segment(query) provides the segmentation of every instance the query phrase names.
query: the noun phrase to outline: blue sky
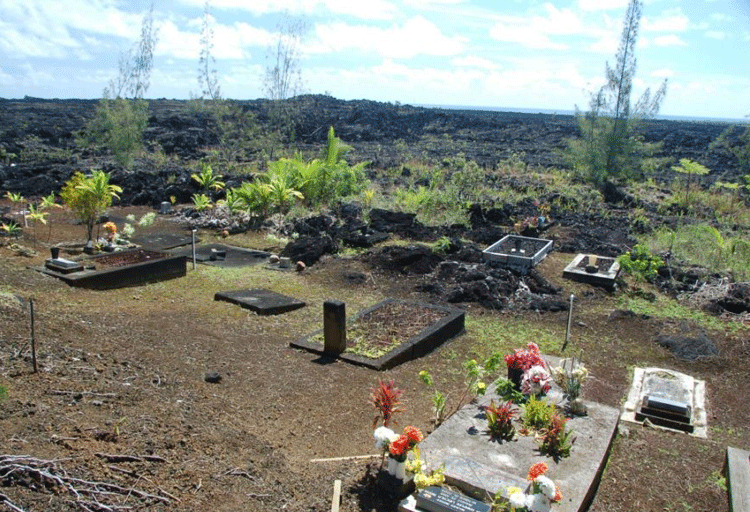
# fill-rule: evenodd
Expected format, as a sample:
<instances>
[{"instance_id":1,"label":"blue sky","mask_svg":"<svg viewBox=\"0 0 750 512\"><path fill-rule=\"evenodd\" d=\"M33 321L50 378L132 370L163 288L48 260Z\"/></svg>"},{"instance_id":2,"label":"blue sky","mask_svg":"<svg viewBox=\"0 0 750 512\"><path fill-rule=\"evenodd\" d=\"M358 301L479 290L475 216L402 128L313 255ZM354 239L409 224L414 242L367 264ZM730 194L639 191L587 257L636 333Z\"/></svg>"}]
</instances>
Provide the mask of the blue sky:
<instances>
[{"instance_id":1,"label":"blue sky","mask_svg":"<svg viewBox=\"0 0 750 512\"><path fill-rule=\"evenodd\" d=\"M276 28L285 11L308 24L300 61L306 93L328 93L340 99L365 99L405 103L572 110L576 105L585 109L591 92L602 85L606 61L613 64L628 0L211 0L217 74L224 98L251 99L265 96L263 82L267 51L276 40ZM0 0L0 97L97 98L117 72L118 57L139 39L142 19L150 4L148 0ZM634 96L650 86L654 91L666 77L670 82L660 113L664 115L740 118L750 114L750 0L645 0L637 51L638 65ZM159 36L148 97L186 99L200 91L197 73L204 0L155 0L154 21Z\"/></svg>"}]
</instances>

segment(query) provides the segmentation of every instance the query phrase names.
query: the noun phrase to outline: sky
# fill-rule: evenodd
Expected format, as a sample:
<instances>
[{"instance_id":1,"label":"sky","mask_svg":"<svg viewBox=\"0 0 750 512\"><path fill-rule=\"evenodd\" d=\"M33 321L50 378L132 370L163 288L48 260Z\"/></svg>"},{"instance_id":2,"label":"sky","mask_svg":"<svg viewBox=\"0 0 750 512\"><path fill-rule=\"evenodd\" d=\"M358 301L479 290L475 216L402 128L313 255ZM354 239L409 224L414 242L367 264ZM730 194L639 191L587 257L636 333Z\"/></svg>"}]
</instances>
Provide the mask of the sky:
<instances>
[{"instance_id":1,"label":"sky","mask_svg":"<svg viewBox=\"0 0 750 512\"><path fill-rule=\"evenodd\" d=\"M614 64L628 0L209 0L209 14L216 74L223 98L254 99L268 96L263 83L270 50L275 47L283 20L302 21L305 25L298 62L302 75L303 93L328 94L341 99L361 99L417 105L452 105L564 111L587 108L591 94L603 84L606 64ZM0 98L101 98L106 85L118 75L118 60L140 40L141 24L152 2L145 0L0 0ZM661 115L737 119L750 114L750 0L644 0L636 53L637 67L633 100L649 87L653 93L667 79L667 93L661 107ZM158 37L147 98L187 99L199 95L198 66L206 0L154 0L153 18Z\"/></svg>"}]
</instances>

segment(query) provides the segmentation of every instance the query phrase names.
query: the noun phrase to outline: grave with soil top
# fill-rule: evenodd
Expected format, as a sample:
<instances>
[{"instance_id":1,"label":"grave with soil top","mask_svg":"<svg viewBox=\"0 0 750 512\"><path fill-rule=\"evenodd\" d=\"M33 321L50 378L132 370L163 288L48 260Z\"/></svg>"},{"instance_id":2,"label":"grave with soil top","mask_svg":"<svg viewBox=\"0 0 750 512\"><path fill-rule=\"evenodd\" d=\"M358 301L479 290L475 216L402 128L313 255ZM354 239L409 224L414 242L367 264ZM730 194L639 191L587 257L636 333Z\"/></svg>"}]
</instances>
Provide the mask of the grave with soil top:
<instances>
[{"instance_id":1,"label":"grave with soil top","mask_svg":"<svg viewBox=\"0 0 750 512\"><path fill-rule=\"evenodd\" d=\"M387 299L375 305L359 312L349 319L341 319L338 329L344 333L345 349L338 354L326 349L327 342L324 335L324 328L301 339L290 343L291 347L307 350L324 356L335 357L351 363L379 370L384 370L423 356L464 330L465 311L424 303L412 302L393 299ZM341 311L343 314L343 303L339 303Z\"/></svg>"},{"instance_id":2,"label":"grave with soil top","mask_svg":"<svg viewBox=\"0 0 750 512\"><path fill-rule=\"evenodd\" d=\"M164 252L139 249L131 249L98 255L74 261L61 258L48 259L43 267L37 267L36 270L60 279L72 286L94 289L113 289L182 277L186 275L186 259L182 256L174 256Z\"/></svg>"}]
</instances>

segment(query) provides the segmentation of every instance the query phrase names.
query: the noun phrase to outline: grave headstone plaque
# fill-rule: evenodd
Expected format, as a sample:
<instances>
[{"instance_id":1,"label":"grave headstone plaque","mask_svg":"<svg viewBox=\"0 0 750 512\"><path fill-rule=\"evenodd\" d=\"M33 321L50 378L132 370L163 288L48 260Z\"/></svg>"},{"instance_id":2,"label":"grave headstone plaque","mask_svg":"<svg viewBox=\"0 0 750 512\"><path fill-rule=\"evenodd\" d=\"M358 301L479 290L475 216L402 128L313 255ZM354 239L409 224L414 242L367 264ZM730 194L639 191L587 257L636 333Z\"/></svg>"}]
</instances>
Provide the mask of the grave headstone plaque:
<instances>
[{"instance_id":1,"label":"grave headstone plaque","mask_svg":"<svg viewBox=\"0 0 750 512\"><path fill-rule=\"evenodd\" d=\"M417 507L429 512L488 512L492 509L488 504L442 487L427 487L419 492L416 497L416 501Z\"/></svg>"},{"instance_id":2,"label":"grave headstone plaque","mask_svg":"<svg viewBox=\"0 0 750 512\"><path fill-rule=\"evenodd\" d=\"M346 322L345 303L340 301L331 300L324 302L324 349L325 353L337 355L343 353L346 348Z\"/></svg>"}]
</instances>

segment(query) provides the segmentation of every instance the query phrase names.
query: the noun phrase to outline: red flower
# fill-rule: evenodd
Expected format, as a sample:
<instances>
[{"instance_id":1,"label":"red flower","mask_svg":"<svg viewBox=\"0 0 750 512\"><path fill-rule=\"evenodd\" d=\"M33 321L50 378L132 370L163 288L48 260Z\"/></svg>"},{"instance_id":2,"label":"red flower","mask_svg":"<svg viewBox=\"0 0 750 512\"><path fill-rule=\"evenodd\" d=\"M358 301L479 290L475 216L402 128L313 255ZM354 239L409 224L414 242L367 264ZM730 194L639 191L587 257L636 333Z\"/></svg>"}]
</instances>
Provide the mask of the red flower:
<instances>
[{"instance_id":1,"label":"red flower","mask_svg":"<svg viewBox=\"0 0 750 512\"><path fill-rule=\"evenodd\" d=\"M562 494L558 486L556 484L555 488L556 492L554 498L550 501L556 502L560 502L562 499Z\"/></svg>"},{"instance_id":2,"label":"red flower","mask_svg":"<svg viewBox=\"0 0 750 512\"><path fill-rule=\"evenodd\" d=\"M534 343L530 341L525 349L515 349L513 354L508 354L504 356L506 363L509 368L513 368L525 371L535 365L544 366L544 362L541 357L538 346Z\"/></svg>"},{"instance_id":3,"label":"red flower","mask_svg":"<svg viewBox=\"0 0 750 512\"><path fill-rule=\"evenodd\" d=\"M401 457L405 456L409 446L409 438L405 435L400 435L399 438L389 444L389 450L390 454L396 457Z\"/></svg>"},{"instance_id":4,"label":"red flower","mask_svg":"<svg viewBox=\"0 0 750 512\"><path fill-rule=\"evenodd\" d=\"M544 474L549 469L547 464L543 462L537 462L530 467L527 477L528 481L534 481L538 477Z\"/></svg>"},{"instance_id":5,"label":"red flower","mask_svg":"<svg viewBox=\"0 0 750 512\"><path fill-rule=\"evenodd\" d=\"M404 429L404 434L410 442L412 446L422 441L424 437L420 430L418 428L411 426L406 426Z\"/></svg>"}]
</instances>

